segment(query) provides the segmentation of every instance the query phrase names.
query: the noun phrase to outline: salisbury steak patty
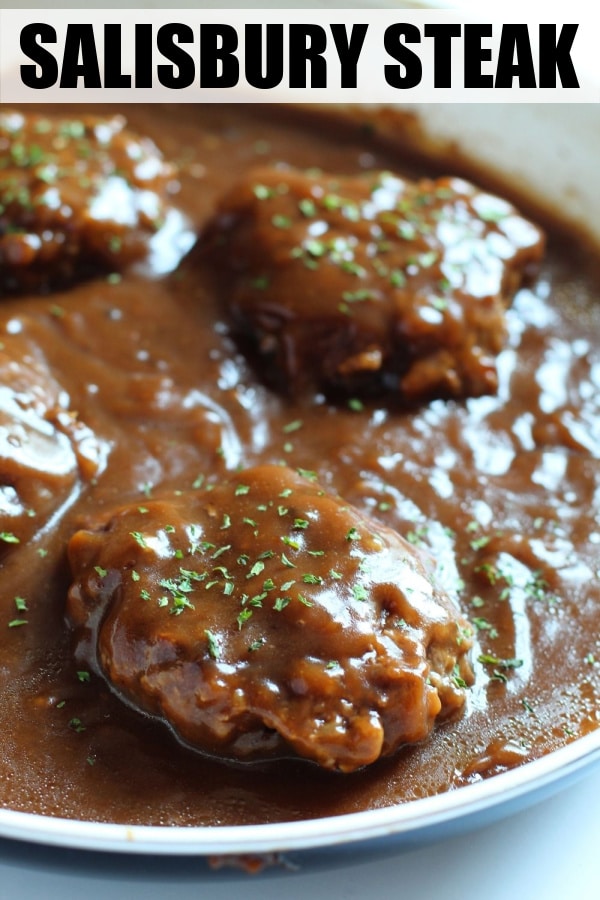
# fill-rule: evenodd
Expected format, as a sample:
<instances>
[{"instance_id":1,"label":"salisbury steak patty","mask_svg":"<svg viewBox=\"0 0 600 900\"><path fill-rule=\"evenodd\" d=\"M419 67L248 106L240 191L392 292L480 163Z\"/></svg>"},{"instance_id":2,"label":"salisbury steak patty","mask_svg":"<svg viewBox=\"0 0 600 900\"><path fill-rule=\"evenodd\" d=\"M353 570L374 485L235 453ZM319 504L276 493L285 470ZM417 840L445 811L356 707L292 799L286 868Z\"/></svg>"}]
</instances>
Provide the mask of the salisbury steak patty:
<instances>
[{"instance_id":1,"label":"salisbury steak patty","mask_svg":"<svg viewBox=\"0 0 600 900\"><path fill-rule=\"evenodd\" d=\"M0 114L0 294L47 289L66 284L99 271L113 272L146 255L149 241L163 222L168 210L168 191L174 174L152 142L128 130L120 117L103 118L86 115L79 119L66 119L9 111Z\"/></svg>"},{"instance_id":2,"label":"salisbury steak patty","mask_svg":"<svg viewBox=\"0 0 600 900\"><path fill-rule=\"evenodd\" d=\"M169 499L120 508L90 529L77 532L68 545L73 581L68 598L68 616L78 629L78 656L105 676L116 692L137 709L165 719L182 740L205 752L237 760L296 753L327 767L350 772L394 751L400 744L424 740L437 721L459 713L465 702L465 684L472 676L467 658L471 630L432 581L415 549L399 536L323 490L313 480L282 466L267 465L241 471L229 480Z\"/></svg>"},{"instance_id":3,"label":"salisbury steak patty","mask_svg":"<svg viewBox=\"0 0 600 900\"><path fill-rule=\"evenodd\" d=\"M47 523L60 507L73 497L102 470L109 448L78 417L70 407L69 397L53 376L39 345L40 333L34 322L24 316L19 320L0 323L0 555L14 545L26 542Z\"/></svg>"},{"instance_id":4,"label":"salisbury steak patty","mask_svg":"<svg viewBox=\"0 0 600 900\"><path fill-rule=\"evenodd\" d=\"M294 393L306 386L355 392L385 389L413 402L436 396L477 396L495 391L497 386L496 357L505 342L505 309L514 291L540 260L544 245L543 234L506 202L454 177L411 182L383 171L345 178L274 167L252 171L225 196L202 243L207 260L212 265L235 333L254 346L279 385L286 384Z\"/></svg>"}]
</instances>

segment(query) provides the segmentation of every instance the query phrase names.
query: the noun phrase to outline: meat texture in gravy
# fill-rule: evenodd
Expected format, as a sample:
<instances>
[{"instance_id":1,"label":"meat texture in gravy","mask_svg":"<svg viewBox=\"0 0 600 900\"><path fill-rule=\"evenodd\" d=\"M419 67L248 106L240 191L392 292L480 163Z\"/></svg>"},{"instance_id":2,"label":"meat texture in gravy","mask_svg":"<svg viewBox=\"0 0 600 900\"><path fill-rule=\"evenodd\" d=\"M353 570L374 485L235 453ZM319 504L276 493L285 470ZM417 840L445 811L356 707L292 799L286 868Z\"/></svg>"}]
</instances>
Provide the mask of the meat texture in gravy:
<instances>
[{"instance_id":1,"label":"meat texture in gravy","mask_svg":"<svg viewBox=\"0 0 600 900\"><path fill-rule=\"evenodd\" d=\"M81 630L79 659L106 674L110 684L136 707L166 720L189 745L226 759L263 759L295 752L328 768L350 773L407 743L425 740L436 723L462 712L472 674L468 659L471 631L447 596L435 587L413 545L283 465L267 465L238 471L232 478L189 491L168 502L152 501L116 510L109 520L74 535L68 546L74 581L69 593L68 614Z\"/></svg>"},{"instance_id":2,"label":"meat texture in gravy","mask_svg":"<svg viewBox=\"0 0 600 900\"><path fill-rule=\"evenodd\" d=\"M398 392L326 395L313 384L291 393L271 389L245 342L234 333L211 255L194 252L170 273L137 264L39 295L21 283L19 297L7 292L0 309L4 424L41 434L65 470L59 476L42 469L31 437L33 477L16 451L2 470L3 600L0 784L5 807L95 820L159 824L237 824L299 819L384 806L458 787L541 756L596 728L600 679L597 629L600 480L600 309L597 304L599 275L585 250L561 233L552 236L536 283L518 290L509 309L502 311L505 345L493 349L497 389L465 399L426 399L407 408ZM298 758L225 763L187 746L177 709L170 723L184 741L157 719L156 694L139 688L137 669L129 667L118 691L107 684L105 668L117 660L115 640L103 638L101 620L120 629L129 665L134 618L113 616L118 603L131 604L133 595L110 591L126 570L120 556L140 545L116 538L117 509L131 517L131 531L157 510L194 522L193 503L205 483L237 485L240 470L273 470L310 472L329 497L341 497L360 519L404 536L412 553L435 559L435 592L474 628L471 656L475 677L462 714L439 724L423 741L404 745L365 768L343 775ZM360 180L371 171L390 171L403 180L437 176L429 164L408 159L378 135L378 119L363 125L253 108L130 108L126 129L151 139L176 170L175 203L202 240L224 197L257 166L313 168ZM150 623L141 626L141 646L152 647L158 603ZM185 625L185 611L167 618L170 638ZM100 660L86 646L86 627L99 636ZM461 176L459 161L448 160L448 171ZM455 659L441 642L444 667ZM464 692L460 672L453 672L455 689ZM93 605L107 618L92 622ZM106 544L99 539L98 527L108 527ZM58 112L76 122L77 112Z\"/></svg>"},{"instance_id":3,"label":"meat texture in gravy","mask_svg":"<svg viewBox=\"0 0 600 900\"><path fill-rule=\"evenodd\" d=\"M102 444L69 407L69 398L54 380L35 338L35 322L26 322L24 331L8 329L0 348L0 507L3 523L7 526L3 531L3 548L26 542L50 521L63 504L70 504L76 498L81 484L97 476L103 468L107 448Z\"/></svg>"},{"instance_id":4,"label":"meat texture in gravy","mask_svg":"<svg viewBox=\"0 0 600 900\"><path fill-rule=\"evenodd\" d=\"M147 255L150 239L162 227L169 212L168 193L173 171L151 141L126 129L122 117L51 118L47 116L10 111L0 114L0 153L2 157L0 188L0 295L64 285L100 271L114 272Z\"/></svg>"},{"instance_id":5,"label":"meat texture in gravy","mask_svg":"<svg viewBox=\"0 0 600 900\"><path fill-rule=\"evenodd\" d=\"M200 248L212 260L224 302L239 336L252 339L273 382L293 392L308 388L341 389L350 395L370 390L398 392L406 401L426 401L436 396L476 396L497 390L496 357L506 341L505 306L528 272L534 273L543 251L543 237L539 229L519 216L511 205L457 178L406 180L382 171L347 178L274 167L253 171L225 197Z\"/></svg>"}]
</instances>

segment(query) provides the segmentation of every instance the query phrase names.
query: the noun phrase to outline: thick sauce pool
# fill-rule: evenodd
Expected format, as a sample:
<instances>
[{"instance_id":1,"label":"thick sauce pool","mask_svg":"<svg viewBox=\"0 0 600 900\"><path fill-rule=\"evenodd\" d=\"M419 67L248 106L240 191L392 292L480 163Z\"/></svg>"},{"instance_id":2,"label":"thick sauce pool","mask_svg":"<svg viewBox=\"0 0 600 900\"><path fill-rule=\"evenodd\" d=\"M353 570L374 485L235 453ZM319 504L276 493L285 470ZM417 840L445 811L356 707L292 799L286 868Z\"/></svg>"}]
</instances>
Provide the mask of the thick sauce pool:
<instances>
[{"instance_id":1,"label":"thick sauce pool","mask_svg":"<svg viewBox=\"0 0 600 900\"><path fill-rule=\"evenodd\" d=\"M230 338L223 313L200 266L184 264L172 275L152 276L139 267L122 278L98 278L63 292L1 301L0 332L20 335L43 354L53 379L70 396L70 407L96 436L92 478L67 490L66 499L30 542L7 547L2 559L0 801L8 808L84 819L148 824L213 825L295 820L386 806L458 787L551 752L599 726L600 648L597 626L600 603L600 276L564 236L551 239L546 261L534 288L519 291L509 313L509 342L499 358L499 393L462 402L437 400L409 411L388 400L335 406L317 394L293 402L266 388ZM190 488L201 475L283 460L290 466L315 471L322 483L437 558L439 580L477 629L473 659L476 677L463 718L438 728L428 741L351 775L337 775L300 761L231 765L212 760L181 746L165 726L127 708L95 673L81 673L63 612L69 579L65 558L66 540L98 510ZM251 165L279 162L349 174L374 168L423 175L377 137L377 130L243 108L131 108L129 122L183 168L177 203L200 231L220 195Z\"/></svg>"}]
</instances>

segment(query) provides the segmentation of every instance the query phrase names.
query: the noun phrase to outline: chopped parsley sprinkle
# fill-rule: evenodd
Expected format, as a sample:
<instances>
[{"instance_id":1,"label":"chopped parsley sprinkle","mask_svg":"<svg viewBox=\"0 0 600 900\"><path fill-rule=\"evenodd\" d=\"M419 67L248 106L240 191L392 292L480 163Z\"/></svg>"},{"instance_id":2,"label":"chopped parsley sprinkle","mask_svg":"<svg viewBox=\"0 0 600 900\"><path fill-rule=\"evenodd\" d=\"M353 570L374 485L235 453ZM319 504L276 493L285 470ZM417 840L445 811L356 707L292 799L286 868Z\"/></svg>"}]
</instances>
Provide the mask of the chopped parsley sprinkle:
<instances>
[{"instance_id":1,"label":"chopped parsley sprinkle","mask_svg":"<svg viewBox=\"0 0 600 900\"><path fill-rule=\"evenodd\" d=\"M284 433L288 434L298 430L302 427L303 423L301 419L298 419L285 424L282 429Z\"/></svg>"},{"instance_id":2,"label":"chopped parsley sprinkle","mask_svg":"<svg viewBox=\"0 0 600 900\"><path fill-rule=\"evenodd\" d=\"M318 476L316 472L302 468L298 468L297 471L300 476L310 481L316 481Z\"/></svg>"},{"instance_id":3,"label":"chopped parsley sprinkle","mask_svg":"<svg viewBox=\"0 0 600 900\"><path fill-rule=\"evenodd\" d=\"M68 724L71 729L77 733L83 733L86 729L80 718L75 717L71 718Z\"/></svg>"},{"instance_id":4,"label":"chopped parsley sprinkle","mask_svg":"<svg viewBox=\"0 0 600 900\"><path fill-rule=\"evenodd\" d=\"M413 530L409 530L406 535L406 540L410 543L416 546L422 546L423 543L423 539L427 537L428 531L427 526L421 526Z\"/></svg>"},{"instance_id":5,"label":"chopped parsley sprinkle","mask_svg":"<svg viewBox=\"0 0 600 900\"><path fill-rule=\"evenodd\" d=\"M141 532L135 531L131 531L130 535L142 549L149 549L146 541L144 536Z\"/></svg>"},{"instance_id":6,"label":"chopped parsley sprinkle","mask_svg":"<svg viewBox=\"0 0 600 900\"><path fill-rule=\"evenodd\" d=\"M268 188L270 187L260 184L256 184L253 189L253 192L256 198L260 200L263 200L271 198L276 195L276 191L272 188Z\"/></svg>"},{"instance_id":7,"label":"chopped parsley sprinkle","mask_svg":"<svg viewBox=\"0 0 600 900\"><path fill-rule=\"evenodd\" d=\"M319 585L323 583L323 577L319 576L312 573L305 573L302 577L303 582L308 584Z\"/></svg>"},{"instance_id":8,"label":"chopped parsley sprinkle","mask_svg":"<svg viewBox=\"0 0 600 900\"><path fill-rule=\"evenodd\" d=\"M238 628L241 630L244 624L250 619L253 614L253 610L249 607L245 607L237 616L237 620Z\"/></svg>"},{"instance_id":9,"label":"chopped parsley sprinkle","mask_svg":"<svg viewBox=\"0 0 600 900\"><path fill-rule=\"evenodd\" d=\"M26 613L28 610L26 599L20 596L15 596L14 599L15 608L18 613ZM28 620L22 617L17 617L8 622L8 627L13 628L20 627L28 624Z\"/></svg>"},{"instance_id":10,"label":"chopped parsley sprinkle","mask_svg":"<svg viewBox=\"0 0 600 900\"><path fill-rule=\"evenodd\" d=\"M308 198L302 198L298 204L299 209L303 216L307 218L311 218L315 216L317 211L316 205L312 199Z\"/></svg>"},{"instance_id":11,"label":"chopped parsley sprinkle","mask_svg":"<svg viewBox=\"0 0 600 900\"><path fill-rule=\"evenodd\" d=\"M292 227L292 222L291 217L280 214L276 214L272 216L271 221L274 227L281 229L288 229Z\"/></svg>"},{"instance_id":12,"label":"chopped parsley sprinkle","mask_svg":"<svg viewBox=\"0 0 600 900\"><path fill-rule=\"evenodd\" d=\"M361 584L353 585L352 590L355 600L360 601L366 601L368 598L368 590Z\"/></svg>"},{"instance_id":13,"label":"chopped parsley sprinkle","mask_svg":"<svg viewBox=\"0 0 600 900\"><path fill-rule=\"evenodd\" d=\"M231 549L231 544L227 544L221 546L215 550L211 557L213 560L218 558L221 555ZM213 545L210 546L211 550L214 545Z\"/></svg>"},{"instance_id":14,"label":"chopped parsley sprinkle","mask_svg":"<svg viewBox=\"0 0 600 900\"><path fill-rule=\"evenodd\" d=\"M262 573L266 565L261 560L257 560L253 565L250 570L246 577L249 578L256 576Z\"/></svg>"},{"instance_id":15,"label":"chopped parsley sprinkle","mask_svg":"<svg viewBox=\"0 0 600 900\"><path fill-rule=\"evenodd\" d=\"M456 687L460 689L464 689L468 686L467 683L461 675L459 670L458 663L454 667L452 675L452 679Z\"/></svg>"},{"instance_id":16,"label":"chopped parsley sprinkle","mask_svg":"<svg viewBox=\"0 0 600 900\"><path fill-rule=\"evenodd\" d=\"M360 412L364 409L364 405L362 401L358 398L350 398L347 404L349 409L356 412Z\"/></svg>"},{"instance_id":17,"label":"chopped parsley sprinkle","mask_svg":"<svg viewBox=\"0 0 600 900\"><path fill-rule=\"evenodd\" d=\"M485 665L492 665L502 669L515 669L520 667L524 664L524 659L510 658L500 658L490 654L480 654L478 658L479 662Z\"/></svg>"},{"instance_id":18,"label":"chopped parsley sprinkle","mask_svg":"<svg viewBox=\"0 0 600 900\"><path fill-rule=\"evenodd\" d=\"M528 596L534 599L548 599L548 584L539 571L532 573L531 579L525 584L524 589Z\"/></svg>"},{"instance_id":19,"label":"chopped parsley sprinkle","mask_svg":"<svg viewBox=\"0 0 600 900\"><path fill-rule=\"evenodd\" d=\"M251 643L248 647L248 652L254 652L258 650L266 643L266 638L262 637Z\"/></svg>"},{"instance_id":20,"label":"chopped parsley sprinkle","mask_svg":"<svg viewBox=\"0 0 600 900\"><path fill-rule=\"evenodd\" d=\"M209 654L212 658L216 660L220 657L220 648L216 637L213 632L208 629L205 629L204 633L207 639L208 645L208 650Z\"/></svg>"},{"instance_id":21,"label":"chopped parsley sprinkle","mask_svg":"<svg viewBox=\"0 0 600 900\"><path fill-rule=\"evenodd\" d=\"M406 286L406 276L404 272L400 269L396 269L391 272L390 277L390 282L392 286L398 288Z\"/></svg>"},{"instance_id":22,"label":"chopped parsley sprinkle","mask_svg":"<svg viewBox=\"0 0 600 900\"><path fill-rule=\"evenodd\" d=\"M471 619L472 623L477 630L486 631L490 639L498 638L498 632L496 628L488 621L482 617L472 617Z\"/></svg>"},{"instance_id":23,"label":"chopped parsley sprinkle","mask_svg":"<svg viewBox=\"0 0 600 900\"><path fill-rule=\"evenodd\" d=\"M417 235L417 230L414 224L407 221L399 221L397 227L397 231L400 237L406 240L413 240Z\"/></svg>"}]
</instances>

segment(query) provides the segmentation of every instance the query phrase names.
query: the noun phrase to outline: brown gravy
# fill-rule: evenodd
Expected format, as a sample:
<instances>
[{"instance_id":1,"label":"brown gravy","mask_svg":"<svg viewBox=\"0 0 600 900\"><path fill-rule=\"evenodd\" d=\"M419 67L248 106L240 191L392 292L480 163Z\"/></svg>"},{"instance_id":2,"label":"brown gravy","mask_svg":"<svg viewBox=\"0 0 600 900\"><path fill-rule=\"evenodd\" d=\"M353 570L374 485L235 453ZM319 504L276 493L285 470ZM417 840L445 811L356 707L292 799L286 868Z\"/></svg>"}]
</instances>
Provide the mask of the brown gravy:
<instances>
[{"instance_id":1,"label":"brown gravy","mask_svg":"<svg viewBox=\"0 0 600 900\"><path fill-rule=\"evenodd\" d=\"M70 396L70 406L95 433L107 451L106 468L90 484L72 493L44 531L4 555L2 565L0 800L9 809L100 821L179 825L228 825L301 819L381 807L440 792L484 778L552 751L598 727L600 680L599 604L600 474L600 274L576 244L556 234L535 287L518 293L509 315L510 341L500 358L498 395L457 402L435 401L409 412L386 401L366 403L363 409L334 407L318 396L291 402L266 389L232 342L215 299L191 268L162 278L131 270L123 279L98 279L46 296L2 300L0 330L20 328L43 352L54 378ZM477 628L474 656L476 678L463 719L438 728L431 739L353 775L336 775L299 761L232 766L208 759L181 746L163 725L126 708L96 675L79 675L63 613L69 577L65 563L65 541L92 512L123 502L189 488L200 474L279 460L317 473L321 482L436 556L441 581ZM128 120L183 168L178 203L200 230L223 191L250 165L279 161L346 174L374 168L421 174L425 167L407 163L372 131L353 125L311 126L310 117L264 113L259 108L152 108L128 109ZM26 625L7 627L16 616L14 597L26 599Z\"/></svg>"}]
</instances>

